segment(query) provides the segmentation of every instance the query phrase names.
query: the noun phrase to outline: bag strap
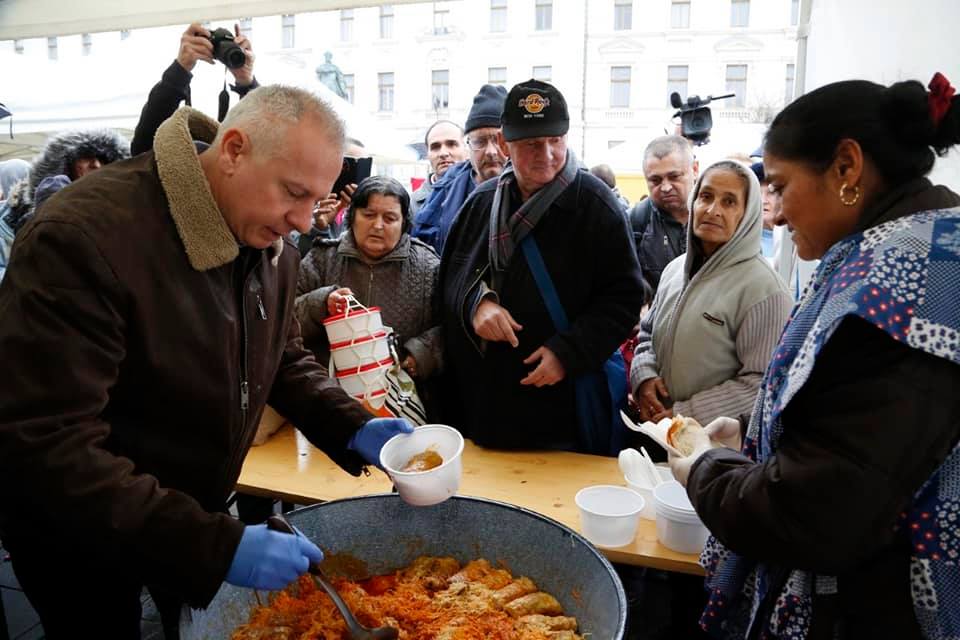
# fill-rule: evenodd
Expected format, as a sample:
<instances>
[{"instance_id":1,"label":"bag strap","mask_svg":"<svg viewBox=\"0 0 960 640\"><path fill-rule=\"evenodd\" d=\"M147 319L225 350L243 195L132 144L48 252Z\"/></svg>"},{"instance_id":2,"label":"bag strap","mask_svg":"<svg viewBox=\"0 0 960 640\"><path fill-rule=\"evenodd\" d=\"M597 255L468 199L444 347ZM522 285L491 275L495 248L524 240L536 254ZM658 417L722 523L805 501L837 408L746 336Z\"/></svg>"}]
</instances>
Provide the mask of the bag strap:
<instances>
[{"instance_id":1,"label":"bag strap","mask_svg":"<svg viewBox=\"0 0 960 640\"><path fill-rule=\"evenodd\" d=\"M558 331L564 331L568 329L569 325L568 319L538 247L533 235L529 234L521 242L521 247L530 269L553 322Z\"/></svg>"},{"instance_id":2,"label":"bag strap","mask_svg":"<svg viewBox=\"0 0 960 640\"><path fill-rule=\"evenodd\" d=\"M631 228L634 234L638 237L642 236L649 223L652 211L648 197L632 207L629 215Z\"/></svg>"}]
</instances>

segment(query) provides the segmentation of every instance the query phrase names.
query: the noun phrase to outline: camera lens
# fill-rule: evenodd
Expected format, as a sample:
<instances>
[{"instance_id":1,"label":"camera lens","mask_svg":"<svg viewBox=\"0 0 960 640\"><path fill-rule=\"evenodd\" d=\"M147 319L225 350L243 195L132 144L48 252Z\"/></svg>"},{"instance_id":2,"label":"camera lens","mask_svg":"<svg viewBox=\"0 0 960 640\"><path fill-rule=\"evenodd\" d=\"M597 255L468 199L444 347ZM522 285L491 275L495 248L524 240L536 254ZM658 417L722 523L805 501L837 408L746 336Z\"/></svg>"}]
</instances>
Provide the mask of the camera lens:
<instances>
[{"instance_id":1,"label":"camera lens","mask_svg":"<svg viewBox=\"0 0 960 640\"><path fill-rule=\"evenodd\" d=\"M235 69L244 66L246 60L246 56L243 50L237 45L235 45L225 52L224 63L228 68Z\"/></svg>"}]
</instances>

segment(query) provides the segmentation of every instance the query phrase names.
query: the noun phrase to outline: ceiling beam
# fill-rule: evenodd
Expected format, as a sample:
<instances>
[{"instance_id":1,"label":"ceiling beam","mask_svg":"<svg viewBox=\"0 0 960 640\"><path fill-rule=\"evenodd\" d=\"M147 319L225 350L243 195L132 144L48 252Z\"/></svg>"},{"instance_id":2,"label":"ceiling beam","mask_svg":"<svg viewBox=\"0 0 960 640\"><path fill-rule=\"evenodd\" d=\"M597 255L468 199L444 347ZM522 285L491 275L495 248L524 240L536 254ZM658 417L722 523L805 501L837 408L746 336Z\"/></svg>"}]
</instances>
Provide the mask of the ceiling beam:
<instances>
[{"instance_id":1,"label":"ceiling beam","mask_svg":"<svg viewBox=\"0 0 960 640\"><path fill-rule=\"evenodd\" d=\"M195 21L214 21L228 19L377 6L384 3L370 0L244 0L236 2L225 2L221 0L164 0L157 2L117 0L0 0L0 40L7 40L69 35L182 24L188 24ZM392 0L391 4L409 4L423 0Z\"/></svg>"}]
</instances>

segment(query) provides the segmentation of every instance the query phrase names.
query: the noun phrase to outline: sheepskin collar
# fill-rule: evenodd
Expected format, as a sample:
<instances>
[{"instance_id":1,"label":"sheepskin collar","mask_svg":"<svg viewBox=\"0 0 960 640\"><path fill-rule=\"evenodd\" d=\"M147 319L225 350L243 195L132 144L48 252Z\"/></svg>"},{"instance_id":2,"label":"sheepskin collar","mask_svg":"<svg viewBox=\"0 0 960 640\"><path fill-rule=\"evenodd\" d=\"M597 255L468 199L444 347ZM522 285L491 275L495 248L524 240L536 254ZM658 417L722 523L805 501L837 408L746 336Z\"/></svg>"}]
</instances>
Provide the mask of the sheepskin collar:
<instances>
[{"instance_id":1,"label":"sheepskin collar","mask_svg":"<svg viewBox=\"0 0 960 640\"><path fill-rule=\"evenodd\" d=\"M238 243L224 219L214 198L198 157L194 140L211 143L216 135L218 123L191 107L181 107L158 128L154 142L154 151L161 183L168 200L171 214L191 265L198 272L220 267L235 260L239 253ZM268 258L275 266L283 247L283 239L279 238L267 251Z\"/></svg>"}]
</instances>

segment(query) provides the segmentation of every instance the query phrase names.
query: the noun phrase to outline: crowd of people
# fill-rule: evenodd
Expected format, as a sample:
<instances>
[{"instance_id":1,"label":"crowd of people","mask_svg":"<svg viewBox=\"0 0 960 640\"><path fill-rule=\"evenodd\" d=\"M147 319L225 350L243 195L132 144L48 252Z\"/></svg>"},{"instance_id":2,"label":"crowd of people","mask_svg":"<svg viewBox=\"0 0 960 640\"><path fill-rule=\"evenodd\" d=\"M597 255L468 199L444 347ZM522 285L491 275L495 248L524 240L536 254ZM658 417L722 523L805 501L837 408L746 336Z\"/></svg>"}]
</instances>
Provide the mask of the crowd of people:
<instances>
[{"instance_id":1,"label":"crowd of people","mask_svg":"<svg viewBox=\"0 0 960 640\"><path fill-rule=\"evenodd\" d=\"M155 595L168 638L176 637L180 605L206 606L222 582L258 589L279 589L323 556L316 544L227 514L224 509L267 403L350 474L378 464L383 442L414 427L401 418L376 418L333 380L324 320L347 309L347 296L380 309L394 336L399 364L415 381L431 418L454 425L481 447L607 452L624 436L589 413L598 403L628 403L641 421L684 414L706 425L691 455L668 460L711 535L702 558L707 574L702 632L721 638L956 637L960 542L960 318L955 301L960 265L960 195L926 180L937 155L960 143L960 101L945 78L884 86L862 81L835 82L797 98L775 118L764 139L762 164L726 159L701 168L687 139L667 135L648 142L642 161L650 196L630 207L607 166L586 169L566 142L571 119L563 92L545 81L479 88L464 124L438 120L423 134L431 173L413 195L394 178L375 175L331 193L345 156L364 153L329 105L304 90L256 82L252 44L235 31L248 62L232 71L239 100L220 123L189 107L191 70L198 61L214 62L208 30L196 23L183 34L178 55L148 96L131 145L110 130L54 135L36 161L0 163L0 359L9 371L0 390L0 536L49 637L139 637L139 594L144 585ZM778 274L774 247L787 227L801 259L822 261L795 307L793 286ZM622 397L597 398L613 386L591 384L621 352L629 357Z\"/></svg>"}]
</instances>

